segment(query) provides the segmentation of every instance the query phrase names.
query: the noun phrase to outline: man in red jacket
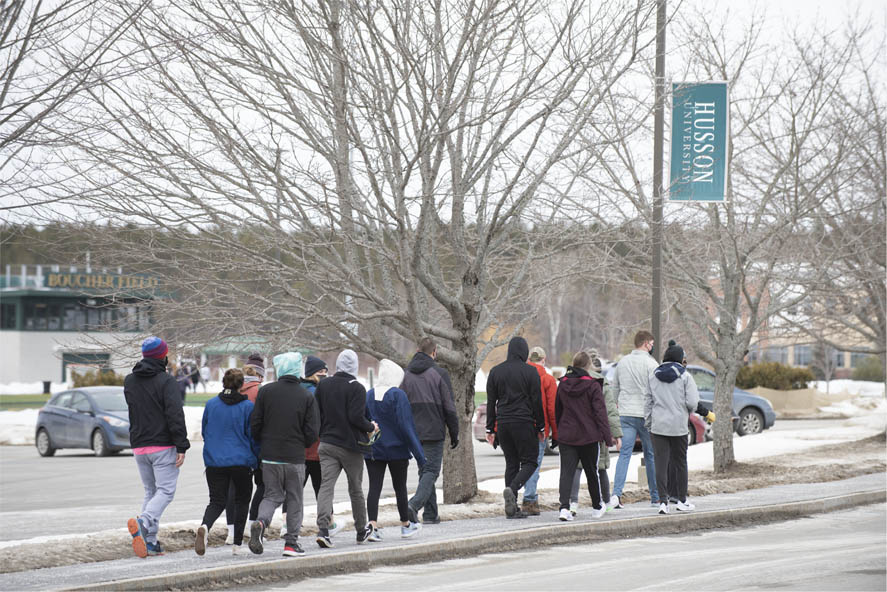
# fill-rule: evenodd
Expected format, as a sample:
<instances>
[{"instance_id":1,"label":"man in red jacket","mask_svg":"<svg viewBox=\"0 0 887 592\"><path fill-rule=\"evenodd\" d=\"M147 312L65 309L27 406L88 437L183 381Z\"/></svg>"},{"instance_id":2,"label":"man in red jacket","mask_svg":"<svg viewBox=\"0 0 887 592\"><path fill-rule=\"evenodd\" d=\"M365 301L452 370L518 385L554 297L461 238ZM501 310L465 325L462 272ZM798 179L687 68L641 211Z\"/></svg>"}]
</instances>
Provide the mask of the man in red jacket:
<instances>
[{"instance_id":1,"label":"man in red jacket","mask_svg":"<svg viewBox=\"0 0 887 592\"><path fill-rule=\"evenodd\" d=\"M521 509L528 515L537 517L540 513L538 502L537 485L539 477L539 473L549 435L556 441L557 435L555 417L555 401L557 390L557 381L547 371L545 367L546 359L546 351L541 347L537 346L531 349L527 363L535 368L540 378L541 384L543 410L545 421L544 439L539 442L537 465L536 469L524 486L523 499Z\"/></svg>"}]
</instances>

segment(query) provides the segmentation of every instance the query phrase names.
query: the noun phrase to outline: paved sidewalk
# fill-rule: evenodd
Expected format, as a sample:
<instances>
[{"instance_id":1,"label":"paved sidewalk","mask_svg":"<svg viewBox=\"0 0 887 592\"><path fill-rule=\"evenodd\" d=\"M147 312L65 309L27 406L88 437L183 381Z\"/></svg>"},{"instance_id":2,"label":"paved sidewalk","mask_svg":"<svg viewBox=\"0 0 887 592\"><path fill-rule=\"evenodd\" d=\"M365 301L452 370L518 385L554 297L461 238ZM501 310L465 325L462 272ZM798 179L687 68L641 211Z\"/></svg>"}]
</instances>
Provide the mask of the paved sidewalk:
<instances>
[{"instance_id":1,"label":"paved sidewalk","mask_svg":"<svg viewBox=\"0 0 887 592\"><path fill-rule=\"evenodd\" d=\"M256 582L356 571L375 565L428 561L539 545L674 533L779 520L840 508L885 501L885 474L876 473L846 480L824 483L784 485L729 494L719 494L694 498L697 512L659 516L648 502L632 504L621 510L611 510L600 520L592 520L586 507L573 522L559 522L554 511L523 520L506 520L504 516L450 521L426 527L412 539L401 539L397 528L384 528L385 542L356 545L354 530L344 531L335 536L335 549L319 549L311 537L301 540L307 554L299 558L282 558L282 540L266 541L264 555L231 556L231 547L211 547L203 558L188 550L144 560L133 558L0 575L0 590L67 589L81 587L95 587L111 589L164 589L172 587L231 587L235 579Z\"/></svg>"}]
</instances>

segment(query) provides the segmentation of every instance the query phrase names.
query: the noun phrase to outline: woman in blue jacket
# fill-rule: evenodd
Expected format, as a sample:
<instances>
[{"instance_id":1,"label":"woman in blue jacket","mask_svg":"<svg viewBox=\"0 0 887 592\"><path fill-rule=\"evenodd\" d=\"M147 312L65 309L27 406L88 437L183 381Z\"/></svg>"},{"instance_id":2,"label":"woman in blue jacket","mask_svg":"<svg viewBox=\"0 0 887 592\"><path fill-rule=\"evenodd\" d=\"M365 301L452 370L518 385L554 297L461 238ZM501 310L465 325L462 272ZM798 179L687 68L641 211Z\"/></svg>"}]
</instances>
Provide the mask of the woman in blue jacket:
<instances>
[{"instance_id":1,"label":"woman in blue jacket","mask_svg":"<svg viewBox=\"0 0 887 592\"><path fill-rule=\"evenodd\" d=\"M251 435L250 418L254 405L245 395L238 392L244 382L244 375L240 369L228 369L223 378L223 392L206 403L202 421L202 433L204 441L203 455L210 500L195 538L195 552L202 556L206 550L209 530L225 508L229 483L233 483L235 493L234 554L238 554L242 544L252 489L251 475L257 465L258 447Z\"/></svg>"},{"instance_id":2,"label":"woman in blue jacket","mask_svg":"<svg viewBox=\"0 0 887 592\"><path fill-rule=\"evenodd\" d=\"M405 393L399 388L404 376L404 370L391 360L383 359L380 364L375 387L367 392L367 417L378 424L380 431L378 438L364 452L369 480L369 489L367 497L367 509L369 521L374 530L367 539L376 543L383 539L377 524L379 501L386 467L391 475L400 519L402 538L408 538L417 533L421 525L409 521L407 476L411 452L421 468L426 462L421 444L417 436L409 402Z\"/></svg>"}]
</instances>

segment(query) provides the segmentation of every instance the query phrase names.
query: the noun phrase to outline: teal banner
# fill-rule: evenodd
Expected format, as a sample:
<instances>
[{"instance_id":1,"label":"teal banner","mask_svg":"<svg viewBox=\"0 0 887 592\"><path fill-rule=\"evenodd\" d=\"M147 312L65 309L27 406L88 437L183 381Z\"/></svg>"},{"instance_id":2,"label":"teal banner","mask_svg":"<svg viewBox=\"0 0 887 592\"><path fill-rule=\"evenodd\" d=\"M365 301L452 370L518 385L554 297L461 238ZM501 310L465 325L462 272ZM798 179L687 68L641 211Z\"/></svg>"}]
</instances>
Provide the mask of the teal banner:
<instances>
[{"instance_id":1,"label":"teal banner","mask_svg":"<svg viewBox=\"0 0 887 592\"><path fill-rule=\"evenodd\" d=\"M669 198L674 201L700 201L717 202L726 200L727 158L727 148L729 129L729 111L728 86L726 82L708 82L704 83L673 83L672 123Z\"/></svg>"}]
</instances>

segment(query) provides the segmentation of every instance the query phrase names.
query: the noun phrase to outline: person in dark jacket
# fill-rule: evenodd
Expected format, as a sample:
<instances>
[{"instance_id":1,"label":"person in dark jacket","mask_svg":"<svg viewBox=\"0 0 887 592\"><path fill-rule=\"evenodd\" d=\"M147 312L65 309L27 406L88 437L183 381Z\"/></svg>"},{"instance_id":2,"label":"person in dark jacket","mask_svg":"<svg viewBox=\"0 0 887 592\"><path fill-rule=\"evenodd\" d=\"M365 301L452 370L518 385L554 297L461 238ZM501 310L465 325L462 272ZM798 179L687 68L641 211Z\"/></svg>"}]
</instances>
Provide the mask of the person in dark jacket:
<instances>
[{"instance_id":1,"label":"person in dark jacket","mask_svg":"<svg viewBox=\"0 0 887 592\"><path fill-rule=\"evenodd\" d=\"M329 532L332 514L335 485L341 471L345 471L358 544L365 543L373 527L367 523L366 504L362 488L363 470L364 464L361 444L368 445L369 438L379 427L366 418L366 389L357 381L358 363L357 353L347 348L337 357L335 374L319 383L315 392L321 418L320 443L318 450L322 473L322 481L318 500L317 515L318 535L315 542L322 548L334 547Z\"/></svg>"},{"instance_id":2,"label":"person in dark jacket","mask_svg":"<svg viewBox=\"0 0 887 592\"><path fill-rule=\"evenodd\" d=\"M555 405L555 411L560 452L560 481L559 485L560 509L559 519L563 521L574 520L570 508L570 495L577 465L580 461L585 473L592 501L592 518L601 518L607 510L603 507L598 471L600 442L612 447L615 442L610 430L608 415L601 383L590 376L588 369L591 364L591 357L585 352L579 352L574 357L573 362L559 383Z\"/></svg>"},{"instance_id":3,"label":"person in dark jacket","mask_svg":"<svg viewBox=\"0 0 887 592\"><path fill-rule=\"evenodd\" d=\"M273 357L273 364L279 380L259 388L251 420L252 435L260 443L263 479L265 491L259 510L258 519L251 523L249 549L257 555L264 551L264 533L278 507L287 499L287 532L285 537L284 556L297 556L305 553L298 542L303 516L303 495L305 449L317 439L319 420L315 400L299 383L302 367L302 357L300 353L288 352Z\"/></svg>"},{"instance_id":4,"label":"person in dark jacket","mask_svg":"<svg viewBox=\"0 0 887 592\"><path fill-rule=\"evenodd\" d=\"M380 363L376 385L366 395L367 415L379 425L380 435L376 442L364 450L365 461L369 478L369 490L367 496L367 506L369 521L374 530L369 536L370 541L381 542L382 536L377 522L379 501L386 467L390 473L395 493L401 526L401 538L409 538L417 533L421 525L410 519L408 508L407 473L412 452L421 468L426 462L421 444L416 432L410 404L404 392L398 386L403 381L404 370L391 360L383 359Z\"/></svg>"},{"instance_id":5,"label":"person in dark jacket","mask_svg":"<svg viewBox=\"0 0 887 592\"><path fill-rule=\"evenodd\" d=\"M490 444L501 446L506 460L505 480L506 486L503 493L505 511L507 518L526 518L527 514L517 506L516 495L537 468L538 442L544 439L545 420L542 401L540 377L535 368L526 363L529 352L528 344L523 337L514 337L509 342L506 360L491 369L487 382L487 439Z\"/></svg>"},{"instance_id":6,"label":"person in dark jacket","mask_svg":"<svg viewBox=\"0 0 887 592\"><path fill-rule=\"evenodd\" d=\"M143 358L124 379L124 393L128 408L130 427L130 442L145 491L145 495L140 515L128 520L128 529L132 537L132 546L136 555L142 558L163 553L157 539L161 515L174 497L179 470L185 459L185 453L190 446L179 389L175 378L166 372L168 347L162 339L153 336L144 340L141 347Z\"/></svg>"},{"instance_id":7,"label":"person in dark jacket","mask_svg":"<svg viewBox=\"0 0 887 592\"><path fill-rule=\"evenodd\" d=\"M401 387L409 401L418 436L422 444L423 452L427 462L419 467L419 482L415 493L409 502L408 509L411 522L418 523L418 511L422 510L422 523L435 524L440 522L436 494L436 482L440 474L443 456L445 432L449 432L451 448L457 448L459 440L459 427L449 374L435 362L437 347L433 339L426 337L419 340L419 349L407 366Z\"/></svg>"},{"instance_id":8,"label":"person in dark jacket","mask_svg":"<svg viewBox=\"0 0 887 592\"><path fill-rule=\"evenodd\" d=\"M244 385L244 373L238 369L228 369L223 378L224 391L206 403L202 419L203 453L210 499L195 537L195 550L198 555L205 555L209 531L226 506L230 486L234 488L233 554L238 554L242 544L252 490L252 472L257 466L258 446L251 437L250 419L254 406L247 396L238 391Z\"/></svg>"}]
</instances>

